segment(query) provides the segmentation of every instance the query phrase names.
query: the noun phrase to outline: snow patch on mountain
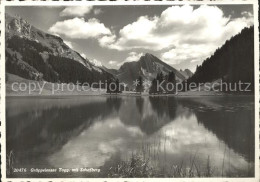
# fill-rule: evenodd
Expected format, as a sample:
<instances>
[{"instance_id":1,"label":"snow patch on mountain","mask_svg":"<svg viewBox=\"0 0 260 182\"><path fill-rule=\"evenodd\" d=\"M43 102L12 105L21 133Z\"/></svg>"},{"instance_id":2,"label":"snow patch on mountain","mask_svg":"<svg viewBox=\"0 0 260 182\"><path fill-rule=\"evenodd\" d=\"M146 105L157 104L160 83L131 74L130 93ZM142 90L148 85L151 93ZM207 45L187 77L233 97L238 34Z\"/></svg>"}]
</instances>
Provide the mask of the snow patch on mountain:
<instances>
[{"instance_id":1,"label":"snow patch on mountain","mask_svg":"<svg viewBox=\"0 0 260 182\"><path fill-rule=\"evenodd\" d=\"M89 60L94 66L101 67L103 66L101 62L95 59L91 59Z\"/></svg>"}]
</instances>

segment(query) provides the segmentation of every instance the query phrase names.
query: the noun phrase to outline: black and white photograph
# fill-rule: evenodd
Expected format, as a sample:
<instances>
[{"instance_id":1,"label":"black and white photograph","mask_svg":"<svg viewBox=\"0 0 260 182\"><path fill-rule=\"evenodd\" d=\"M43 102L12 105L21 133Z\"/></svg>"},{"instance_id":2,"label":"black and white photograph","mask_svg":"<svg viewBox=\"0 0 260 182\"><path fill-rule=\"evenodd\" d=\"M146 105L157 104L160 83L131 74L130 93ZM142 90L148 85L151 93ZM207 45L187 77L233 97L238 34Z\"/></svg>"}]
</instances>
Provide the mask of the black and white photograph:
<instances>
[{"instance_id":1,"label":"black and white photograph","mask_svg":"<svg viewBox=\"0 0 260 182\"><path fill-rule=\"evenodd\" d=\"M2 161L1 172L3 181L38 179L45 181L52 179L95 179L131 178L159 178L163 180L217 179L251 181L259 181L259 76L258 1L242 1L236 4L230 1L212 2L205 1L195 2L182 1L177 3L170 2L142 3L133 2L117 3L78 2L74 4L67 2L47 2L43 3L31 2L6 2L1 4L1 136L1 153Z\"/></svg>"}]
</instances>

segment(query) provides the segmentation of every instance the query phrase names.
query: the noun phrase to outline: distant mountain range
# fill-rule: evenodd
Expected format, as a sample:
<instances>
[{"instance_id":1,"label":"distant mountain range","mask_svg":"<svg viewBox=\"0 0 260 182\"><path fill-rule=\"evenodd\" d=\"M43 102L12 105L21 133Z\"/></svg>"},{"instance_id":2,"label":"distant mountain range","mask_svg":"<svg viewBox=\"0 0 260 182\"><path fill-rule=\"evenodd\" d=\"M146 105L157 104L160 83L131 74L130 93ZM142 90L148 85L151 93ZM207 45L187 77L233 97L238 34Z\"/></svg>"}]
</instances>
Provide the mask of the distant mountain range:
<instances>
[{"instance_id":1,"label":"distant mountain range","mask_svg":"<svg viewBox=\"0 0 260 182\"><path fill-rule=\"evenodd\" d=\"M254 88L254 31L253 27L243 29L240 33L236 35L229 40L221 47L217 49L213 55L205 60L202 65L198 66L194 74L188 69L182 70L178 70L165 63L155 56L148 53L140 57L139 61L131 62L126 62L118 69L108 69L95 59L91 60L84 58L77 52L71 49L60 37L46 33L36 28L20 17L12 17L6 14L6 19L5 23L6 29L5 33L6 39L6 72L31 80L43 80L51 82L74 83L80 82L81 83L86 82L90 83L118 78L120 82L126 83L129 88L133 88L133 81L140 76L150 81L155 78L157 74L161 72L165 75L172 71L175 75L177 81L181 82L185 80L189 83L193 82L198 83L210 82L219 79L229 82L236 82L240 81L252 83L250 88Z\"/></svg>"},{"instance_id":2,"label":"distant mountain range","mask_svg":"<svg viewBox=\"0 0 260 182\"><path fill-rule=\"evenodd\" d=\"M77 52L71 49L60 37L46 33L36 28L23 19L17 16L16 17L12 17L6 14L6 71L24 78L34 80L43 80L51 82L71 82L76 83L77 81L81 82L87 82L91 83L95 81L104 81L110 78L114 79L117 78L122 82L127 83L130 87L137 78L141 76L145 79L152 80L160 72L166 74L172 71L176 74L176 79L182 81L192 76L192 72L187 69L183 71L179 71L170 66L151 54L148 53L141 57L139 61L135 62L125 62L118 70L114 69L108 69L99 62L95 60L91 60L84 58Z\"/></svg>"}]
</instances>

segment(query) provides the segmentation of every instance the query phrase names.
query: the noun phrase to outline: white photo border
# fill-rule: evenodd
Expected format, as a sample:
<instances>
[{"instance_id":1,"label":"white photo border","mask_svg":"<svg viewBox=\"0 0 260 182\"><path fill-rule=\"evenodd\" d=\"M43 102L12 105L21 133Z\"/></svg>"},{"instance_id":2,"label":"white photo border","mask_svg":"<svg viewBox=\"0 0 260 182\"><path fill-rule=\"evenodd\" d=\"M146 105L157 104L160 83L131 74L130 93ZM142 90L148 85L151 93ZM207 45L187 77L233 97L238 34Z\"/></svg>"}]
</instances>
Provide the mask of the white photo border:
<instances>
[{"instance_id":1,"label":"white photo border","mask_svg":"<svg viewBox=\"0 0 260 182\"><path fill-rule=\"evenodd\" d=\"M259 5L257 0L239 0L233 1L227 0L211 1L207 0L199 1L189 1L185 0L183 1L2 1L0 4L1 35L0 44L0 60L1 58L0 67L1 88L0 111L0 117L1 125L0 129L1 135L0 142L1 140L1 181L5 182L8 181L16 182L25 181L55 181L71 182L74 181L91 181L95 182L100 181L110 181L114 182L121 181L127 181L132 182L140 181L144 182L171 181L204 182L202 181L209 182L207 181L216 182L224 182L228 181L233 182L243 182L247 181L250 182L254 182L259 181L259 172L260 168L259 163L259 129L259 28L258 13ZM206 4L213 5L225 5L244 4L253 5L254 23L254 53L255 85L255 177L245 178L184 178L6 178L6 122L6 109L5 105L6 101L5 84L5 7L8 6L73 6L96 5L114 6L123 5L185 5L183 4L198 5Z\"/></svg>"}]
</instances>

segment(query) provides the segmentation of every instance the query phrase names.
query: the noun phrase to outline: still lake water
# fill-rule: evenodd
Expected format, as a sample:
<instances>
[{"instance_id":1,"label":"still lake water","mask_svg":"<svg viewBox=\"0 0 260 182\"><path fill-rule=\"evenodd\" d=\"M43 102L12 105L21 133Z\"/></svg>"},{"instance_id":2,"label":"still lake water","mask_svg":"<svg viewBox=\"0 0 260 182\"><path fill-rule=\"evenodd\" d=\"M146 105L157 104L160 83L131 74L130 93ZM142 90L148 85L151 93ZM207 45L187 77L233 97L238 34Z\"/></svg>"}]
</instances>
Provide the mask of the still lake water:
<instances>
[{"instance_id":1,"label":"still lake water","mask_svg":"<svg viewBox=\"0 0 260 182\"><path fill-rule=\"evenodd\" d=\"M100 173L74 173L67 174L61 173L55 174L19 173L11 173L9 177L27 176L34 177L58 176L71 177L106 177L109 167L117 165L121 161L128 161L134 153L138 154L143 153L152 165L165 170L169 173L172 167L181 166L185 169L191 168L191 163L195 163L196 168L204 172L209 164L213 176L226 176L230 177L239 176L254 176L254 98L246 96L177 98L173 97L133 97L80 96L76 97L6 97L6 125L7 155L12 151L14 155L13 168L26 167L28 171L32 168L78 168L82 167L102 169Z\"/></svg>"}]
</instances>

